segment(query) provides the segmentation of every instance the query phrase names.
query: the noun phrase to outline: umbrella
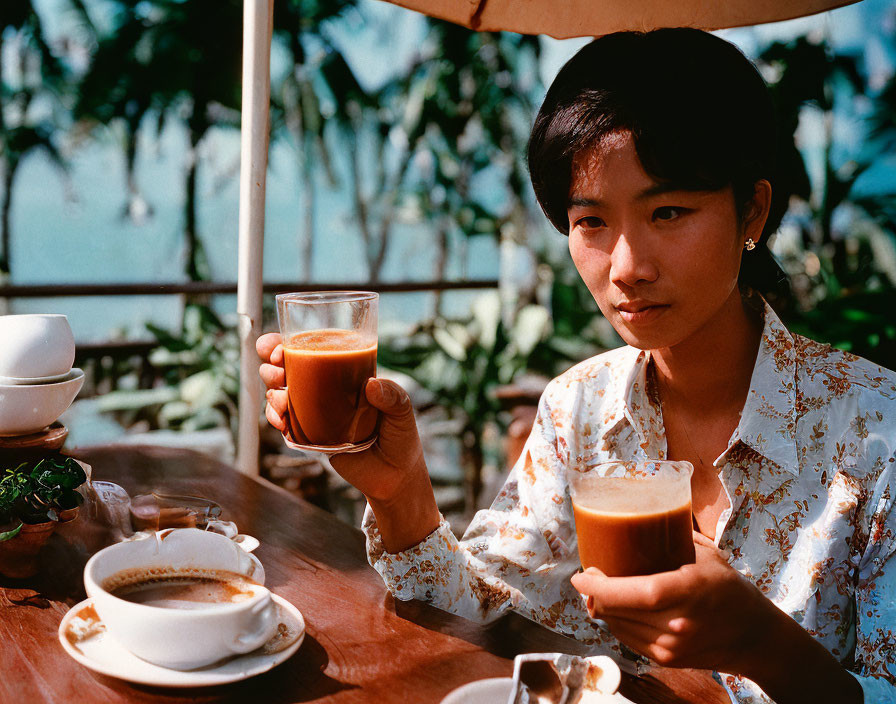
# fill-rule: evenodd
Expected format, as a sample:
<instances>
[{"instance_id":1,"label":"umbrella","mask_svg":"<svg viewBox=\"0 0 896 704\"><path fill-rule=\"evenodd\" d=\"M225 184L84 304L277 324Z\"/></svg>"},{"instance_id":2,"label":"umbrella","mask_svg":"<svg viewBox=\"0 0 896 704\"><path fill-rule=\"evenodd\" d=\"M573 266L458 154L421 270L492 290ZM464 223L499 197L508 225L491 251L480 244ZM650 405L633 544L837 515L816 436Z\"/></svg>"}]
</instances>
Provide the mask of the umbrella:
<instances>
[{"instance_id":1,"label":"umbrella","mask_svg":"<svg viewBox=\"0 0 896 704\"><path fill-rule=\"evenodd\" d=\"M709 30L765 23L809 15L853 3L858 0L600 0L424 0L388 0L395 4L481 31L509 31L527 34L545 34L557 38L596 36L623 30L648 30L664 27L685 26Z\"/></svg>"},{"instance_id":2,"label":"umbrella","mask_svg":"<svg viewBox=\"0 0 896 704\"><path fill-rule=\"evenodd\" d=\"M668 26L689 26L708 30L778 21L813 14L852 3L856 0L647 0L391 0L395 4L481 31L505 30L529 34L545 34L560 38L600 35L622 30L646 30ZM270 51L274 0L244 0L244 31L239 236L238 312L241 350L241 385L239 405L238 469L249 474L258 474L259 423L261 392L254 342L261 333L262 298L262 260L264 228L265 182L268 148L268 118L270 95Z\"/></svg>"}]
</instances>

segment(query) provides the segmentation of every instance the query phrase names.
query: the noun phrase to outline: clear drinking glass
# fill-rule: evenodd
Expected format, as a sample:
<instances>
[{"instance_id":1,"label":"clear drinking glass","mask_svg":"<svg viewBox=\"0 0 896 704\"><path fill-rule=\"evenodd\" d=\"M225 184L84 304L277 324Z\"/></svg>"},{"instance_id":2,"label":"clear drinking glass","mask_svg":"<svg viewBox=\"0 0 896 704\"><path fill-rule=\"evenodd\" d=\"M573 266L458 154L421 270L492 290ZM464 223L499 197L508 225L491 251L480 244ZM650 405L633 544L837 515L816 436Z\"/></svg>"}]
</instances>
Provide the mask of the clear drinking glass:
<instances>
[{"instance_id":1,"label":"clear drinking glass","mask_svg":"<svg viewBox=\"0 0 896 704\"><path fill-rule=\"evenodd\" d=\"M294 448L331 454L360 451L369 448L376 441L378 413L366 400L365 387L368 379L376 376L378 293L363 291L331 291L325 292L280 294L276 296L279 325L283 342L287 392L289 401L287 445Z\"/></svg>"},{"instance_id":2,"label":"clear drinking glass","mask_svg":"<svg viewBox=\"0 0 896 704\"><path fill-rule=\"evenodd\" d=\"M583 568L596 567L609 576L628 576L652 574L676 569L695 560L690 482L694 467L687 461L648 460L644 461L612 461L599 464L583 472L573 468L567 471L575 518L579 554Z\"/></svg>"}]
</instances>

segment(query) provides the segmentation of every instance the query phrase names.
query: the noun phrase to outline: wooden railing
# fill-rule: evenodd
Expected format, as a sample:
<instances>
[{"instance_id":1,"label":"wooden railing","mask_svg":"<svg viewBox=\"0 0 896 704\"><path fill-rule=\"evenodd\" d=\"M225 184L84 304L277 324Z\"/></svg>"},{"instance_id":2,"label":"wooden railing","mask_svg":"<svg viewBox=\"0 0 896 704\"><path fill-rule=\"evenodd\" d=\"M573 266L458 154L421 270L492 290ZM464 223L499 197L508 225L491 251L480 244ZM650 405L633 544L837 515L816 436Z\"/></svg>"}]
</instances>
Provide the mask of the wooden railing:
<instances>
[{"instance_id":1,"label":"wooden railing","mask_svg":"<svg viewBox=\"0 0 896 704\"><path fill-rule=\"evenodd\" d=\"M0 298L91 297L100 296L237 294L237 282L201 282L159 283L126 283L29 285L15 284L0 285ZM336 290L371 290L380 293L425 292L457 290L490 289L499 287L496 279L482 280L399 282L392 283L350 282L317 282L310 284L301 284L294 282L265 282L263 289L266 294L273 294L293 291L298 292Z\"/></svg>"},{"instance_id":2,"label":"wooden railing","mask_svg":"<svg viewBox=\"0 0 896 704\"><path fill-rule=\"evenodd\" d=\"M237 294L237 282L200 281L196 282L69 284L12 284L0 285L0 299L162 295L200 296ZM90 383L84 388L87 395L117 388L119 379L126 369L138 371L140 387L147 388L154 383L155 371L149 360L149 354L158 344L152 340L122 340L85 343L78 343L75 365L85 369ZM263 289L266 294L332 290L372 290L382 294L397 293L487 289L497 288L499 284L495 278L486 280L397 282L319 282L304 284L290 281L265 283Z\"/></svg>"}]
</instances>

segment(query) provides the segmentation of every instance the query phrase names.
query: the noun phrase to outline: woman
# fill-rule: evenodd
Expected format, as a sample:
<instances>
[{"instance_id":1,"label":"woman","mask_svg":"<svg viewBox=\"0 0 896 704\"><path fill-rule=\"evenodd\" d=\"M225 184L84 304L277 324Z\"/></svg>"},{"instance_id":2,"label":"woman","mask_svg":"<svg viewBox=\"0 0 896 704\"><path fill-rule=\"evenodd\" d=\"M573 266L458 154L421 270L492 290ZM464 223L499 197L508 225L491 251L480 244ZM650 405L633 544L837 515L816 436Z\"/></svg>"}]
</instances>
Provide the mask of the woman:
<instances>
[{"instance_id":1,"label":"woman","mask_svg":"<svg viewBox=\"0 0 896 704\"><path fill-rule=\"evenodd\" d=\"M408 396L390 381L369 380L366 397L384 414L378 443L366 453L333 457L334 468L369 498L364 522L370 560L398 599L419 598L471 619L490 620L511 609L566 635L603 647L618 648L618 641L664 665L716 669L737 701L879 703L896 701L896 570L892 560L896 539L893 419L896 415L896 375L863 360L789 333L757 290L780 296L778 270L766 247L787 203L775 194L775 129L767 91L755 68L731 44L695 29L608 35L583 48L558 74L535 121L528 161L536 195L550 221L569 238L569 251L582 279L627 346L585 361L551 382L540 401L539 413L524 452L490 510L479 512L461 542L456 540L436 508ZM580 574L566 467L582 469L612 458L691 461L697 563L647 577L609 578L592 568ZM258 340L271 424L284 431L286 403L279 336L267 335Z\"/></svg>"}]
</instances>

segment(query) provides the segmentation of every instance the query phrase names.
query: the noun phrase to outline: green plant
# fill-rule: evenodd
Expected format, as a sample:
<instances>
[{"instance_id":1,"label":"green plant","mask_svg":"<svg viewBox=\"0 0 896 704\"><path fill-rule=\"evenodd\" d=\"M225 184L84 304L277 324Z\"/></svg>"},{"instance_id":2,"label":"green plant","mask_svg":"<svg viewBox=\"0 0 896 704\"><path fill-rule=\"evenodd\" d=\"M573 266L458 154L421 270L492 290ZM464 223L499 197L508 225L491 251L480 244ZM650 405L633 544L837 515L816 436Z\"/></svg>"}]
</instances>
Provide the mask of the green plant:
<instances>
[{"instance_id":1,"label":"green plant","mask_svg":"<svg viewBox=\"0 0 896 704\"><path fill-rule=\"evenodd\" d=\"M57 455L30 462L24 462L14 468L6 469L0 481L0 525L9 525L18 521L18 526L0 533L0 542L16 537L25 524L35 524L50 521L59 521L59 512L79 507L83 502L83 496L75 490L87 480L86 472L74 458Z\"/></svg>"},{"instance_id":2,"label":"green plant","mask_svg":"<svg viewBox=\"0 0 896 704\"><path fill-rule=\"evenodd\" d=\"M830 44L800 37L788 42L774 42L758 58L774 77L770 86L776 102L780 125L782 186L791 196L791 210L782 229L794 233L779 249L783 265L791 277L797 305L790 311L780 311L792 329L892 368L896 363L896 310L891 303L896 293L896 274L892 254L896 229L893 188L882 176L896 146L894 123L894 78L880 91L873 90L862 56L835 50ZM835 123L846 120L861 138L852 141L835 139ZM799 125L815 121L814 145L800 145L797 136Z\"/></svg>"},{"instance_id":3,"label":"green plant","mask_svg":"<svg viewBox=\"0 0 896 704\"><path fill-rule=\"evenodd\" d=\"M482 485L486 428L491 424L500 424L500 404L493 392L498 386L511 383L516 375L527 368L530 356L538 344L546 338L550 330L549 312L543 306L532 304L521 309L509 325L502 321L500 300L497 292L479 296L474 303L470 317L452 320L441 318L421 324L409 335L383 341L379 347L379 361L383 366L407 374L432 394L436 403L444 408L451 418L460 419L467 508L474 508Z\"/></svg>"},{"instance_id":4,"label":"green plant","mask_svg":"<svg viewBox=\"0 0 896 704\"><path fill-rule=\"evenodd\" d=\"M236 329L226 324L206 305L191 304L186 307L181 330L176 334L147 323L147 327L154 335L160 345L150 353L150 361L161 373L163 385L153 389L121 390L106 394L98 402L102 412L115 413L124 425L146 420L153 429L161 428L188 431L227 426L235 433L239 390L239 344Z\"/></svg>"},{"instance_id":5,"label":"green plant","mask_svg":"<svg viewBox=\"0 0 896 704\"><path fill-rule=\"evenodd\" d=\"M558 264L554 266L550 292L550 317L552 324L552 333L537 344L529 356L527 364L528 369L553 378L575 364L605 351L624 344L610 324L601 314L596 303L585 285L571 266Z\"/></svg>"},{"instance_id":6,"label":"green plant","mask_svg":"<svg viewBox=\"0 0 896 704\"><path fill-rule=\"evenodd\" d=\"M111 6L111 27L97 38L91 62L78 88L78 101L73 111L75 118L89 125L117 123L124 128L128 187L131 199L138 196L134 167L138 147L137 132L143 120L152 114L160 132L170 119L181 120L186 127L188 143L185 152L183 216L183 231L185 242L185 273L192 280L208 279L212 274L199 228L198 201L202 146L214 127L237 127L239 123L241 22L242 4L239 0L193 0L187 3L176 0L119 0Z\"/></svg>"},{"instance_id":7,"label":"green plant","mask_svg":"<svg viewBox=\"0 0 896 704\"><path fill-rule=\"evenodd\" d=\"M60 97L65 88L66 70L50 46L36 3L26 0L0 4L0 59L3 69L0 73L0 171L2 183L0 187L0 279L9 277L11 270L13 192L23 163L32 155L41 150L65 176L67 167L55 129L56 114L61 106Z\"/></svg>"}]
</instances>

